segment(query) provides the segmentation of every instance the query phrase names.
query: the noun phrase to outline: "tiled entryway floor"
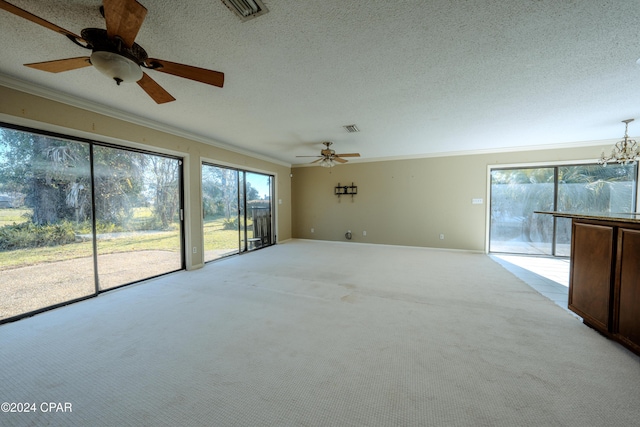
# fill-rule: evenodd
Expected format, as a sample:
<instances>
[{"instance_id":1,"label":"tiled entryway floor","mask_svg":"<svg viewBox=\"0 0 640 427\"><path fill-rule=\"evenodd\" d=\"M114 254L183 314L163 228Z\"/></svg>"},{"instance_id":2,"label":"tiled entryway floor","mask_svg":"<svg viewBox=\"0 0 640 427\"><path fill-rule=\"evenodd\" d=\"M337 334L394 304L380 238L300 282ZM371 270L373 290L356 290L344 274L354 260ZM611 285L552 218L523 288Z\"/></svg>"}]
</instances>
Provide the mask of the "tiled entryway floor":
<instances>
[{"instance_id":1,"label":"tiled entryway floor","mask_svg":"<svg viewBox=\"0 0 640 427\"><path fill-rule=\"evenodd\" d=\"M567 310L568 302L569 269L570 263L569 258L546 257L511 255L491 254L490 256L504 267L537 291L554 302L558 305Z\"/></svg>"}]
</instances>

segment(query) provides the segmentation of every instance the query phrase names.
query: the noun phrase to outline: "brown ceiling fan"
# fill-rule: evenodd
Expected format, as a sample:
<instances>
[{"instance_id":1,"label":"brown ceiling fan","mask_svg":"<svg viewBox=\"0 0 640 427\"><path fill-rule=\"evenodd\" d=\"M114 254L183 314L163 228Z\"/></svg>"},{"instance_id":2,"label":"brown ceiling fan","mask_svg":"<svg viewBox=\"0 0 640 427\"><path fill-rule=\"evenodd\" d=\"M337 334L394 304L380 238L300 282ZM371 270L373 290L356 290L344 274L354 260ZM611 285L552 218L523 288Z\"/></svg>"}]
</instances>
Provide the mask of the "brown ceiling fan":
<instances>
[{"instance_id":1,"label":"brown ceiling fan","mask_svg":"<svg viewBox=\"0 0 640 427\"><path fill-rule=\"evenodd\" d=\"M331 167L335 165L335 162L342 163L346 163L349 161L343 158L346 157L360 157L360 153L350 153L336 154L334 150L329 147L334 143L328 141L322 143L327 148L322 149L319 156L295 156L298 157L318 157L318 159L310 163L312 164L320 162L320 166L327 167Z\"/></svg>"},{"instance_id":2,"label":"brown ceiling fan","mask_svg":"<svg viewBox=\"0 0 640 427\"><path fill-rule=\"evenodd\" d=\"M55 73L77 69L93 65L97 69L114 80L118 85L122 82L136 82L159 105L176 99L144 72L141 69L153 70L223 88L224 74L220 72L148 57L146 51L134 41L147 13L147 9L135 0L104 0L100 10L106 21L106 30L95 28L86 28L81 31L81 37L50 22L5 1L0 0L0 8L66 36L77 45L92 51L90 56L78 57L27 64L25 66L44 71Z\"/></svg>"}]
</instances>

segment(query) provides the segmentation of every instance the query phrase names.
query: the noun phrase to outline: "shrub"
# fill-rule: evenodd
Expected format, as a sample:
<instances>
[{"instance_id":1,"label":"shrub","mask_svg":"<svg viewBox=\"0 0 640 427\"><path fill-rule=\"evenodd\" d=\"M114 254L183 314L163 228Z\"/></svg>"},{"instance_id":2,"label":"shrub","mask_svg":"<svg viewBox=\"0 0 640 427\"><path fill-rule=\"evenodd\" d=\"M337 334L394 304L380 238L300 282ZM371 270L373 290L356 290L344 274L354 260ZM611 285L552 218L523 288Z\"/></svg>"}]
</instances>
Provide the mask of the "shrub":
<instances>
[{"instance_id":1,"label":"shrub","mask_svg":"<svg viewBox=\"0 0 640 427\"><path fill-rule=\"evenodd\" d=\"M57 224L45 225L37 225L31 222L26 222L19 224L6 225L0 228L0 250L4 251L18 249L61 245L75 242L75 234L71 223L66 221Z\"/></svg>"},{"instance_id":2,"label":"shrub","mask_svg":"<svg viewBox=\"0 0 640 427\"><path fill-rule=\"evenodd\" d=\"M238 218L236 217L237 218L224 219L222 223L223 225L222 229L227 230L237 230L238 228Z\"/></svg>"}]
</instances>

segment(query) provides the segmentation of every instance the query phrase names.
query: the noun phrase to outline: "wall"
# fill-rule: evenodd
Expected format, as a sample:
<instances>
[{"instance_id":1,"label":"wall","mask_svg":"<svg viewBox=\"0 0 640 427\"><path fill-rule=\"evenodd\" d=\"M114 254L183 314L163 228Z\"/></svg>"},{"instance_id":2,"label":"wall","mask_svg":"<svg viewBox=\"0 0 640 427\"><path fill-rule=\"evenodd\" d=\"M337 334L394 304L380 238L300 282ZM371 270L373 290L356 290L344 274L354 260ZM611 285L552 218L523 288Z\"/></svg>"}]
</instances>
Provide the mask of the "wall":
<instances>
[{"instance_id":1,"label":"wall","mask_svg":"<svg viewBox=\"0 0 640 427\"><path fill-rule=\"evenodd\" d=\"M15 90L0 85L0 121L75 136L132 147L140 147L159 152L184 157L185 185L185 239L187 248L196 247L197 253L193 254L191 249L186 251L187 270L203 266L202 249L201 186L200 169L201 159L215 160L225 164L256 171L265 172L275 175L276 198L282 200L282 204L275 204L277 219L277 238L279 242L291 238L291 193L290 168L281 165L216 147L129 122Z\"/></svg>"},{"instance_id":2,"label":"wall","mask_svg":"<svg viewBox=\"0 0 640 427\"><path fill-rule=\"evenodd\" d=\"M327 169L319 167L294 167L292 181L293 215L292 222L294 238L346 241L345 233L351 229L354 242L431 247L480 251L485 251L488 201L488 166L513 164L595 160L600 156L601 149L609 143L601 145L579 148L469 155L363 163L352 163ZM334 195L334 187L339 184L348 185L353 182L359 188L355 197ZM482 198L484 203L480 205L470 203L475 198ZM444 234L444 240L439 239L439 234Z\"/></svg>"}]
</instances>

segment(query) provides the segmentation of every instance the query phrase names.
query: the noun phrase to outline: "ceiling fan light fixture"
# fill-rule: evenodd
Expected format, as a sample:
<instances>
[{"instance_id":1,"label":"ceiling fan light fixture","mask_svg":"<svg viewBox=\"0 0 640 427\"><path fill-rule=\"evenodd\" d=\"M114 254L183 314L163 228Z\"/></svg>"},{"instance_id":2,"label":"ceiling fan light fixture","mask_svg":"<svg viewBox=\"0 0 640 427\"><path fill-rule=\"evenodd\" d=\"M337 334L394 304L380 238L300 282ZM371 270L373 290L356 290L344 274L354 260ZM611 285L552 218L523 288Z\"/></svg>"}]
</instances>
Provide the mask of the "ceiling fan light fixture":
<instances>
[{"instance_id":1,"label":"ceiling fan light fixture","mask_svg":"<svg viewBox=\"0 0 640 427\"><path fill-rule=\"evenodd\" d=\"M323 167L330 168L334 166L335 164L335 163L332 159L328 158L325 158L318 164Z\"/></svg>"},{"instance_id":2,"label":"ceiling fan light fixture","mask_svg":"<svg viewBox=\"0 0 640 427\"><path fill-rule=\"evenodd\" d=\"M114 80L115 80L118 85L122 82L129 83L136 82L144 76L141 68L137 63L130 59L116 53L105 51L95 51L90 55L90 60L93 66L99 71Z\"/></svg>"}]
</instances>

